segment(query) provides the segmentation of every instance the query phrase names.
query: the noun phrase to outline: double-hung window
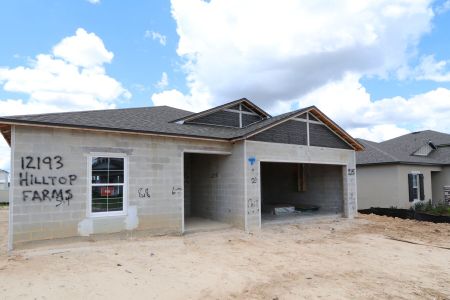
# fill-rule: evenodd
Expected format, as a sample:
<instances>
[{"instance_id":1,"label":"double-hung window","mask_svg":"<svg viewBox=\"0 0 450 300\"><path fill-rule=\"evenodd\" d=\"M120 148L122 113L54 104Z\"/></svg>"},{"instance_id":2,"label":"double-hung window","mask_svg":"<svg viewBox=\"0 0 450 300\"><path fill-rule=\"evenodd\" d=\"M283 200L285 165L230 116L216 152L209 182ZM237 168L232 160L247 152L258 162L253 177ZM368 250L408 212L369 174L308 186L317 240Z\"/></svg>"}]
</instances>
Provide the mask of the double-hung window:
<instances>
[{"instance_id":1,"label":"double-hung window","mask_svg":"<svg viewBox=\"0 0 450 300\"><path fill-rule=\"evenodd\" d=\"M106 215L118 215L126 213L126 192L127 174L126 170L127 166L127 157L121 156L98 155L100 156L90 156L90 170L91 174L90 195L90 214L99 216Z\"/></svg>"}]
</instances>

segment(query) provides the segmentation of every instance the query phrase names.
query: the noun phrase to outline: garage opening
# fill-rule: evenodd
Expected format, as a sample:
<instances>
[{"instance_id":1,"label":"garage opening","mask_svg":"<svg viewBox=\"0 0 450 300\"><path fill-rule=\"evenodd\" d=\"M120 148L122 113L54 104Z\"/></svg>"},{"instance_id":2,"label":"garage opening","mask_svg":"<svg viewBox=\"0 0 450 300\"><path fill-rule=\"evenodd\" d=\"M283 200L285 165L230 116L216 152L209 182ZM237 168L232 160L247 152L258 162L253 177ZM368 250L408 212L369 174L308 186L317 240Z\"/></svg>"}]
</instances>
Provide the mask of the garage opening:
<instances>
[{"instance_id":1,"label":"garage opening","mask_svg":"<svg viewBox=\"0 0 450 300\"><path fill-rule=\"evenodd\" d=\"M294 221L300 218L304 218L322 216L342 216L343 212L343 166L335 165L286 163L261 162L261 198L262 222L271 223Z\"/></svg>"},{"instance_id":2,"label":"garage opening","mask_svg":"<svg viewBox=\"0 0 450 300\"><path fill-rule=\"evenodd\" d=\"M226 155L218 154L214 154L184 153L184 232L189 233L201 231L206 231L217 230L231 227L231 225L223 221L225 213L228 212L226 200L226 193L222 171Z\"/></svg>"}]
</instances>

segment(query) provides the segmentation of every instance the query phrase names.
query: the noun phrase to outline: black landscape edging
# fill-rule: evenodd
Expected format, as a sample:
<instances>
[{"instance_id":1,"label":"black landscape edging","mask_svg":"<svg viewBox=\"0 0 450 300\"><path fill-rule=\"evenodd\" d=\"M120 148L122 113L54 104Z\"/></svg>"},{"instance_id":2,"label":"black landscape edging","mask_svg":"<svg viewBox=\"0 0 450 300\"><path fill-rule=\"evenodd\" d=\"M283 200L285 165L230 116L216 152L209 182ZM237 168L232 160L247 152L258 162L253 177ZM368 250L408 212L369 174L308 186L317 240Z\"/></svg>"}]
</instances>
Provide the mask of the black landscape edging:
<instances>
[{"instance_id":1,"label":"black landscape edging","mask_svg":"<svg viewBox=\"0 0 450 300\"><path fill-rule=\"evenodd\" d=\"M357 212L364 214L370 214L372 213L378 215L391 217L395 217L403 219L412 219L420 221L424 221L436 223L450 223L450 216L434 215L423 212L417 212L413 210L407 209L384 208L372 207L373 208L360 210Z\"/></svg>"}]
</instances>

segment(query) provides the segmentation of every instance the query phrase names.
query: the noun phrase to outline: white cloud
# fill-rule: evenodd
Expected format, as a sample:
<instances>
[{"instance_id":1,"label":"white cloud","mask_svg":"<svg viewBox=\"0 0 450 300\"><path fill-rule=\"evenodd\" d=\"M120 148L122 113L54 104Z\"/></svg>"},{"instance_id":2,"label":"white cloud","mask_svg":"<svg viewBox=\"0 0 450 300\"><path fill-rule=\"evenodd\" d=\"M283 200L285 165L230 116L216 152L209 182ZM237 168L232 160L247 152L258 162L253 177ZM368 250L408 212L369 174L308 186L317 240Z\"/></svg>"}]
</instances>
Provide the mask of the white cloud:
<instances>
[{"instance_id":1,"label":"white cloud","mask_svg":"<svg viewBox=\"0 0 450 300\"><path fill-rule=\"evenodd\" d=\"M378 141L404 134L413 130L435 129L439 131L450 132L450 93L450 89L440 88L408 98L400 97L387 98L375 101L372 100L369 94L359 82L356 75L347 75L344 79L338 82L330 83L308 94L297 103L301 106L315 105L330 117L356 137Z\"/></svg>"},{"instance_id":2,"label":"white cloud","mask_svg":"<svg viewBox=\"0 0 450 300\"><path fill-rule=\"evenodd\" d=\"M381 125L376 125L371 127L350 129L349 132L352 136L364 138L364 139L378 142L394 138L398 136L410 133L410 131L406 129L397 127L395 124L385 124Z\"/></svg>"},{"instance_id":3,"label":"white cloud","mask_svg":"<svg viewBox=\"0 0 450 300\"><path fill-rule=\"evenodd\" d=\"M87 33L84 29L80 28L76 30L75 36L66 37L52 49L55 57L58 57L75 66L89 68L99 66L105 63L110 63L113 58L114 54L106 49L102 40L94 33Z\"/></svg>"},{"instance_id":4,"label":"white cloud","mask_svg":"<svg viewBox=\"0 0 450 300\"><path fill-rule=\"evenodd\" d=\"M205 93L197 93L194 97L190 95L186 95L175 89L167 90L157 93L156 93L151 96L151 100L155 106L165 105L175 107L186 110L195 112L204 110L210 107L209 94Z\"/></svg>"},{"instance_id":5,"label":"white cloud","mask_svg":"<svg viewBox=\"0 0 450 300\"><path fill-rule=\"evenodd\" d=\"M450 10L450 0L446 0L435 8L435 12L438 14L442 14L445 13Z\"/></svg>"},{"instance_id":6,"label":"white cloud","mask_svg":"<svg viewBox=\"0 0 450 300\"><path fill-rule=\"evenodd\" d=\"M166 72L163 72L161 78L155 85L158 89L162 89L166 88L169 84L169 81L168 76Z\"/></svg>"},{"instance_id":7,"label":"white cloud","mask_svg":"<svg viewBox=\"0 0 450 300\"><path fill-rule=\"evenodd\" d=\"M165 46L166 45L167 37L164 35L158 32L154 31L146 30L144 34L144 37L147 38L151 38L152 40L156 40L163 46Z\"/></svg>"},{"instance_id":8,"label":"white cloud","mask_svg":"<svg viewBox=\"0 0 450 300\"><path fill-rule=\"evenodd\" d=\"M174 89L153 94L152 99L156 105L165 104L196 111L227 101L247 97L276 115L297 106L316 105L346 129L357 136L370 139L381 140L404 134L412 130L431 129L450 131L450 90L440 88L408 98L398 97L374 100L360 83L360 78L375 76L387 79L403 79L448 81L447 61L435 61L434 56L424 56L418 67L411 67L411 62L419 55L417 45L421 38L431 30L431 23L434 16L431 0L405 1L401 0L363 1L346 0L332 3L326 0L310 2L289 0L285 1L191 0L172 0L172 13L177 25L179 40L177 52L184 62L188 89L186 94Z\"/></svg>"},{"instance_id":9,"label":"white cloud","mask_svg":"<svg viewBox=\"0 0 450 300\"><path fill-rule=\"evenodd\" d=\"M172 0L172 14L177 23L177 31L179 38L177 53L186 62L184 68L186 72L189 91L185 96L190 98L207 97L209 106L246 96L266 108L274 108L274 102L286 106L283 102L298 99L315 89L333 81L341 80L348 72L362 75L387 77L394 76L407 65L421 36L430 31L433 12L430 6L431 0L405 1L401 0L341 1L331 3L325 0L310 2L300 1L216 0L212 1L190 0ZM159 99L164 95L158 94Z\"/></svg>"},{"instance_id":10,"label":"white cloud","mask_svg":"<svg viewBox=\"0 0 450 300\"><path fill-rule=\"evenodd\" d=\"M51 54L40 54L27 66L21 66L14 68L0 68L0 83L5 91L29 94L29 100L0 100L0 104L3 108L1 114L28 113L33 113L37 111L49 112L65 110L96 109L114 107L116 102L129 99L132 95L117 80L107 75L103 65L110 62L114 54L106 49L101 39L93 33L88 33L83 29L77 29L76 35L65 38L54 47Z\"/></svg>"},{"instance_id":11,"label":"white cloud","mask_svg":"<svg viewBox=\"0 0 450 300\"><path fill-rule=\"evenodd\" d=\"M94 4L100 4L100 0L87 0L89 3Z\"/></svg>"},{"instance_id":12,"label":"white cloud","mask_svg":"<svg viewBox=\"0 0 450 300\"><path fill-rule=\"evenodd\" d=\"M449 61L442 60L440 61L436 61L433 55L429 55L421 58L420 64L415 68L414 77L418 80L430 80L438 82L450 82L450 78Z\"/></svg>"},{"instance_id":13,"label":"white cloud","mask_svg":"<svg viewBox=\"0 0 450 300\"><path fill-rule=\"evenodd\" d=\"M21 93L28 95L28 99L0 99L0 115L29 114L79 110L113 108L118 101L127 101L131 96L130 92L122 86L120 82L106 74L104 64L112 61L114 54L106 49L102 40L93 33L88 33L80 27L74 36L67 37L53 47L51 54L39 54L32 60L28 66L21 66L13 68L0 67L0 84L6 92ZM7 157L7 162L1 158L0 167L10 169L4 165L9 165L9 154L5 153L6 144L3 140L0 144L0 156Z\"/></svg>"}]
</instances>

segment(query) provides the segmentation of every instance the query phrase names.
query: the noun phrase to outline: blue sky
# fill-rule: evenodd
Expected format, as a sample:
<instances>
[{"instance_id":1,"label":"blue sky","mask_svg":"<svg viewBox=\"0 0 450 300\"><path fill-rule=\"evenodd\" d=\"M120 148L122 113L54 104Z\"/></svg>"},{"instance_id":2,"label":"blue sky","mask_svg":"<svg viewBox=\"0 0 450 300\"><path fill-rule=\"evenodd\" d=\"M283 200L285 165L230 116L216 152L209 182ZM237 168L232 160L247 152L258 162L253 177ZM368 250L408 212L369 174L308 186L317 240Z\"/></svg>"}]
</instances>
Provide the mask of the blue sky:
<instances>
[{"instance_id":1,"label":"blue sky","mask_svg":"<svg viewBox=\"0 0 450 300\"><path fill-rule=\"evenodd\" d=\"M413 1L391 0L344 0L331 3L325 0L305 1L213 0L209 1L195 0L148 1L77 0L67 1L37 0L9 1L0 2L0 115L4 115L159 105L169 105L197 112L242 97L247 97L273 114L310 105L317 106L354 136L379 141L417 130L432 129L450 133L450 34L450 0L419 0ZM9 149L4 141L0 141L0 156L7 156ZM0 168L8 168L9 160L0 157Z\"/></svg>"},{"instance_id":2,"label":"blue sky","mask_svg":"<svg viewBox=\"0 0 450 300\"><path fill-rule=\"evenodd\" d=\"M133 98L129 102L117 104L119 107L144 106L151 104L150 97L151 93L158 90L153 86L161 77L162 72L166 72L170 76L172 85L184 91L185 87L184 75L180 70L179 65L180 61L176 53L178 39L175 20L171 16L170 1L135 1L136 5L126 5L121 1L104 1L98 4L92 4L87 1L48 1L26 0L24 1L2 1L0 5L0 35L3 41L0 51L0 66L14 67L26 64L28 59L40 53L47 53L63 38L74 34L77 28L83 28L89 32L93 32L101 38L107 48L114 53L114 58L112 63L106 66L107 73L117 79L132 92ZM166 46L161 45L158 41L144 36L146 31L152 31L159 32L166 37ZM0 99L15 96L0 89ZM146 91L141 91L144 86Z\"/></svg>"},{"instance_id":3,"label":"blue sky","mask_svg":"<svg viewBox=\"0 0 450 300\"><path fill-rule=\"evenodd\" d=\"M450 83L440 83L429 80L420 82L419 83L413 80L386 80L374 78L364 78L362 81L363 84L374 98L375 99L380 99L388 97L402 96L408 98L417 94L420 94L439 87L443 87L450 88ZM448 60L450 56L450 36L447 31L450 27L450 13L437 14L433 19L431 32L423 36L418 45L417 51L420 53L433 53L437 60ZM438 1L433 3L435 8L441 5L446 1ZM417 64L417 57L415 61Z\"/></svg>"}]
</instances>

